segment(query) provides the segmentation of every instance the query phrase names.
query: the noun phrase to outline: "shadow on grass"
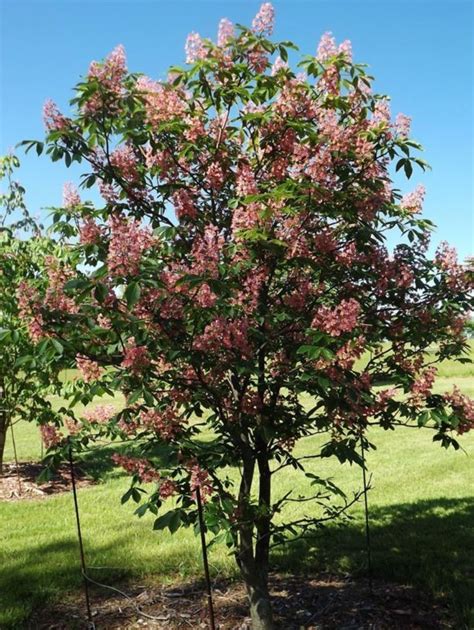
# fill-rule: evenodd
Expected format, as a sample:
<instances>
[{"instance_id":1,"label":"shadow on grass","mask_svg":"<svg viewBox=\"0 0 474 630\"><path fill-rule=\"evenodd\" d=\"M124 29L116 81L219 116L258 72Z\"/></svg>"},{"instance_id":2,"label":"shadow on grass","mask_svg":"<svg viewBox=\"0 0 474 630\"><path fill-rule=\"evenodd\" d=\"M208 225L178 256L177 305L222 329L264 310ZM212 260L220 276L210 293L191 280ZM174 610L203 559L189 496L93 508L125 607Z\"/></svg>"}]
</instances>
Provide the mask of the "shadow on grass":
<instances>
[{"instance_id":1,"label":"shadow on grass","mask_svg":"<svg viewBox=\"0 0 474 630\"><path fill-rule=\"evenodd\" d=\"M440 499L370 509L370 520L373 575L375 579L411 584L435 595L444 597L453 611L461 628L474 628L474 499ZM309 540L294 542L274 554L274 566L281 570L316 574L322 571L332 571L349 572L354 575L367 575L367 557L365 532L362 515L344 526L330 526L322 530Z\"/></svg>"},{"instance_id":2,"label":"shadow on grass","mask_svg":"<svg viewBox=\"0 0 474 630\"><path fill-rule=\"evenodd\" d=\"M471 628L474 621L474 499L441 499L371 509L373 570L375 579L414 585L437 596L445 596L457 619L457 628ZM0 599L4 600L0 606L0 628L28 628L28 623L24 621L35 610L44 606L49 601L56 600L66 593L76 592L83 586L79 569L77 541L69 536L61 541L40 547L31 539L27 558L11 559L0 567ZM273 570L315 575L321 572L349 572L354 575L366 575L365 535L362 520L358 518L344 527L331 526L320 532L309 541L293 543L273 554ZM101 572L100 581L113 585L133 577L136 560L130 557L130 566L122 569ZM120 543L115 539L113 544L94 548L93 554L105 558L104 565L120 566L117 553ZM176 566L183 560L177 555Z\"/></svg>"}]
</instances>

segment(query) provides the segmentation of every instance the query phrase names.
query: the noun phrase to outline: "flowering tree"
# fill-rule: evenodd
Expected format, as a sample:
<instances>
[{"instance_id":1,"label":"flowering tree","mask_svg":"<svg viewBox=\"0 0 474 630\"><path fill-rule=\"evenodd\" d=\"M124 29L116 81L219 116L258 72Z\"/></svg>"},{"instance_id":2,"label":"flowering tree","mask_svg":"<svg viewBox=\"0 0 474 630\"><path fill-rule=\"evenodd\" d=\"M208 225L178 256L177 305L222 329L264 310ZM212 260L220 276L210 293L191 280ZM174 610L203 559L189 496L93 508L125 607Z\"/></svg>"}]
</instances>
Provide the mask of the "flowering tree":
<instances>
[{"instance_id":1,"label":"flowering tree","mask_svg":"<svg viewBox=\"0 0 474 630\"><path fill-rule=\"evenodd\" d=\"M187 68L172 68L166 82L127 72L124 49L118 46L103 63L93 62L85 79L77 85L71 118L61 113L51 101L45 105L46 145L31 142L55 159L87 164L82 187L98 185L104 201L100 208L82 200L75 189L68 187L64 207L54 210L55 228L72 239L74 264L54 276L46 297L38 290L28 292L32 323L39 314L45 338L60 336L64 351L75 356L84 379L77 384L75 399L86 403L103 391L123 390L127 404L121 412L99 406L74 427L76 443L104 434L130 439L141 458L118 455L114 459L132 475L132 486L125 497L141 502L137 514L157 513L156 529L196 523L195 488L205 499L206 524L233 548L249 597L254 629L273 627L267 584L270 548L296 535L305 536L322 520L342 513L352 501L337 494L339 489L307 470L308 463L321 456L359 463L358 442L369 448L367 428L375 423L387 429L411 423L433 427L435 440L456 446L455 436L473 427L474 405L457 390L436 396L431 391L438 361L462 355L467 346L462 334L468 302L469 273L447 245L440 246L433 261L426 255L432 223L420 216L424 193L422 186L403 196L391 185L390 164L411 176L413 165L426 166L413 152L420 147L409 138L410 118L400 115L392 122L387 98L373 93L365 68L352 62L350 42L337 46L330 33L323 35L315 56L302 58L298 75L287 64L290 41L276 44L268 39L273 27L273 7L264 3L249 30L221 20L216 44L193 33L186 42ZM290 466L312 481L314 492L274 496L273 479ZM320 433L328 437L320 451L298 456L295 443ZM291 501L309 502L307 515L290 523L283 508ZM398 235L402 243L388 251L387 234ZM161 514L162 502L174 495L176 506ZM140 484L155 483L148 495ZM427 359L426 349L433 344L436 352ZM49 442L61 444L61 436L55 433Z\"/></svg>"},{"instance_id":2,"label":"flowering tree","mask_svg":"<svg viewBox=\"0 0 474 630\"><path fill-rule=\"evenodd\" d=\"M24 188L13 179L14 169L20 165L16 156L0 157L0 179L6 183L6 191L0 195L0 411L0 474L2 470L7 431L11 424L20 420L34 420L42 425L44 431L49 432L50 423L58 420L47 398L48 394L60 387L59 377L61 346L56 339L46 339L37 344L38 338L35 334L35 323L31 320L31 336L22 319L22 307L28 300L28 280L42 277L45 269L45 260L56 261L59 254L59 246L41 235L41 228L30 215L24 201ZM17 290L20 294L20 300L17 299Z\"/></svg>"}]
</instances>

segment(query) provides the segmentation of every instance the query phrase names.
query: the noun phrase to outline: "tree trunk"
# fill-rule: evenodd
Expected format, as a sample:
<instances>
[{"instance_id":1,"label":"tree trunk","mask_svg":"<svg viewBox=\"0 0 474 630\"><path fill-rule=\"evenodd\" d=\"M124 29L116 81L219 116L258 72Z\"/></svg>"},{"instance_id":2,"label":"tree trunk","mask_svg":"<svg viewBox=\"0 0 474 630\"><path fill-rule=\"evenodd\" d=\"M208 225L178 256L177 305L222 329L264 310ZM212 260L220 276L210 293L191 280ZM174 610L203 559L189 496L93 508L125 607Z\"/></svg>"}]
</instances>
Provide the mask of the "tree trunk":
<instances>
[{"instance_id":1,"label":"tree trunk","mask_svg":"<svg viewBox=\"0 0 474 630\"><path fill-rule=\"evenodd\" d=\"M246 588L248 597L253 630L274 630L272 608L268 588L269 546L269 516L265 509L269 506L271 477L267 457L266 449L257 456L259 471L259 511L262 507L264 511L255 522L255 516L249 508L252 484L256 462L254 457L244 457L244 463L239 496L239 509L242 520L239 529L239 545L238 562ZM254 534L256 528L257 540L254 546Z\"/></svg>"}]
</instances>

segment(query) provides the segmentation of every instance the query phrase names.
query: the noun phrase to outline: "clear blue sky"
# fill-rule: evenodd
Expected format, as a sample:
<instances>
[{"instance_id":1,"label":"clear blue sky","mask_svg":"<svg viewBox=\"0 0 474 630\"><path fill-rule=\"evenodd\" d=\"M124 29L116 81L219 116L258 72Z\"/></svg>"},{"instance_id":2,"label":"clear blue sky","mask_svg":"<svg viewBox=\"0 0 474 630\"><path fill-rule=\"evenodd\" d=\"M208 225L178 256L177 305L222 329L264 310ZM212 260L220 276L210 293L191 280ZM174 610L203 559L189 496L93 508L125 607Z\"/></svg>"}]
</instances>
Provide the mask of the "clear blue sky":
<instances>
[{"instance_id":1,"label":"clear blue sky","mask_svg":"<svg viewBox=\"0 0 474 630\"><path fill-rule=\"evenodd\" d=\"M406 187L408 191L417 183L424 183L428 191L424 213L439 225L433 243L444 239L456 246L462 258L473 253L473 1L469 0L276 0L276 39L291 39L299 45L302 53L314 53L321 34L330 29L339 41L348 38L352 40L355 60L368 63L375 78L377 91L391 95L393 114L401 111L413 117L413 136L425 146L425 157L433 167L432 173L416 172ZM1 119L0 150L3 154L22 139L41 139L43 134L41 111L45 99L51 97L66 111L72 87L92 59L100 59L120 42L126 47L129 68L162 79L169 65L184 63L183 42L190 31L195 30L204 36L215 37L218 20L223 17L249 25L260 4L253 0L111 0L1 0ZM22 159L21 179L28 191L27 200L32 211L45 217L44 207L60 203L63 181L77 180L81 170L71 171L42 157L29 156Z\"/></svg>"}]
</instances>

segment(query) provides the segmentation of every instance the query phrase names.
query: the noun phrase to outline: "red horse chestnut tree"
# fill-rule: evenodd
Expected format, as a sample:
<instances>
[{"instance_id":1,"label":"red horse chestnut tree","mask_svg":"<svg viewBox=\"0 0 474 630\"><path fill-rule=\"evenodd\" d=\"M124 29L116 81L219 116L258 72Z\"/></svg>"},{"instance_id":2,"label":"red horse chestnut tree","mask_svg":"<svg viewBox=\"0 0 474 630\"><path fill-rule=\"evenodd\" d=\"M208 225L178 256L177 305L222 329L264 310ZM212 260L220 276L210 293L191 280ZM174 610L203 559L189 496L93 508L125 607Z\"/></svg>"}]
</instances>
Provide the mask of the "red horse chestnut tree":
<instances>
[{"instance_id":1,"label":"red horse chestnut tree","mask_svg":"<svg viewBox=\"0 0 474 630\"><path fill-rule=\"evenodd\" d=\"M127 405L119 412L102 406L86 413L72 431L77 445L100 434L131 440L135 456L123 452L114 458L133 478L128 495L140 503L138 514L150 510L157 515L155 526L174 529L197 522L195 490L200 487L208 529L223 536L233 549L248 593L254 629L273 628L268 579L270 549L292 537L309 535L322 519L342 514L353 499L341 497L333 485L310 471L319 456L360 463L359 444L370 447L368 427L417 424L434 428L434 439L457 446L455 436L474 427L474 404L456 389L443 395L431 393L437 362L464 354L463 326L472 301L467 292L472 276L448 245L440 246L432 260L427 253L432 224L421 216L424 190L420 185L404 196L392 186L391 165L411 177L413 166L426 166L414 153L421 147L409 138L410 118L399 114L393 123L387 98L373 93L365 68L353 62L349 41L337 45L330 33L323 36L315 55L302 58L296 72L287 60L291 42L272 43L273 7L264 3L249 29L222 19L216 43L191 33L186 43L187 67L171 67L167 80L159 81L127 71L124 49L119 46L102 63L94 62L77 88L70 117L60 112L51 101L45 107L46 143L30 143L56 160L87 165L82 188L98 186L104 202L97 207L83 200L73 187L67 187L64 206L54 210L54 227L70 239L73 265L59 268L45 300L40 287L29 288L31 321L75 358L83 377L76 385L75 400L87 403L105 391L124 391ZM274 494L274 480L291 466L313 484L310 493ZM302 455L295 444L319 433L327 437L320 450ZM305 515L293 520L286 516L285 505L293 500L305 503ZM62 444L60 431L53 426L49 444ZM174 505L162 514L162 503L174 496Z\"/></svg>"}]
</instances>

